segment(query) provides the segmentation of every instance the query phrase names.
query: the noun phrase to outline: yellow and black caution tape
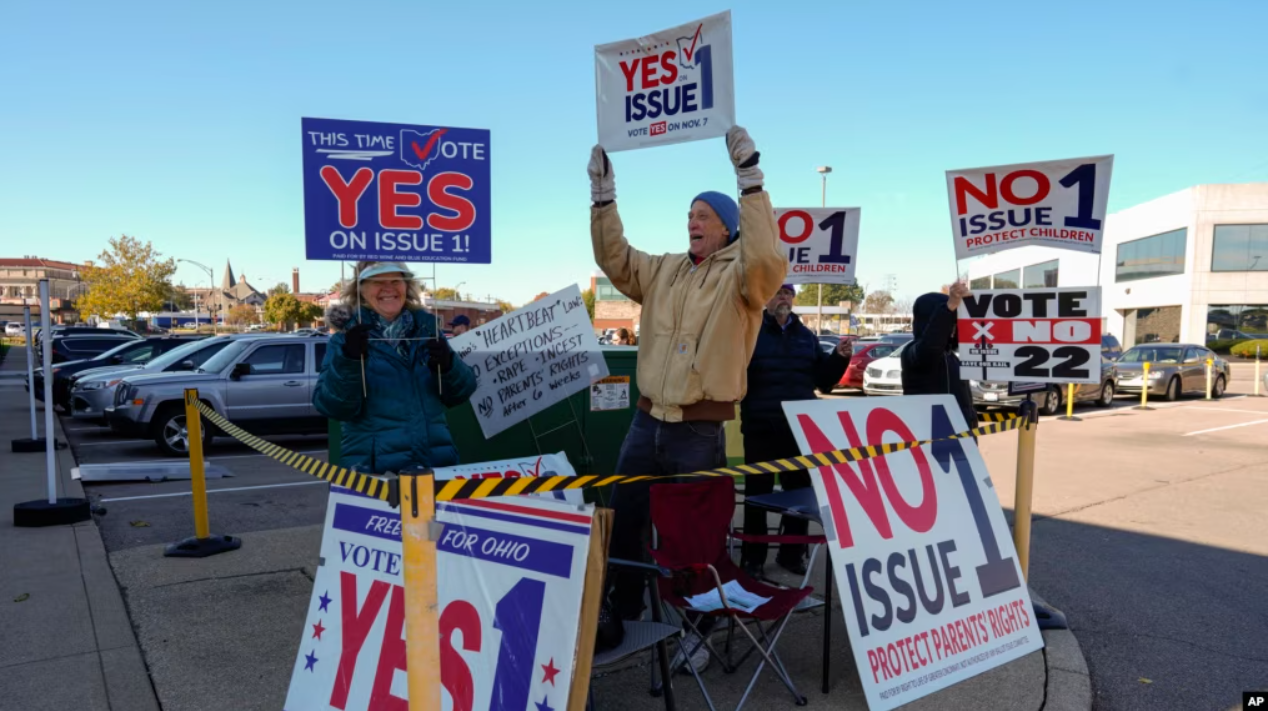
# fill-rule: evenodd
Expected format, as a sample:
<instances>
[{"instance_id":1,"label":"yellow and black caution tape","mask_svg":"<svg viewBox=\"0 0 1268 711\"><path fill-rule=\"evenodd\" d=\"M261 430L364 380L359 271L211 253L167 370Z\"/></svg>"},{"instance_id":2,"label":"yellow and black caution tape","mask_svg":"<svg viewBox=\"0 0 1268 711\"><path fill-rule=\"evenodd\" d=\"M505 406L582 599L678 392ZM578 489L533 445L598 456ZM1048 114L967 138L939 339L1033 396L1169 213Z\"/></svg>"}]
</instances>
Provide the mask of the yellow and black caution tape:
<instances>
[{"instance_id":1,"label":"yellow and black caution tape","mask_svg":"<svg viewBox=\"0 0 1268 711\"><path fill-rule=\"evenodd\" d=\"M857 461L903 451L943 440L924 440L911 442L886 443L756 463L717 468L679 475L592 475L512 478L458 479L436 482L435 500L439 502L604 487L612 484L664 479L775 474ZM203 402L198 402L199 411L216 427L250 447L288 466L330 482L385 501L395 501L395 481L360 473L309 457L268 442L245 431L222 417ZM988 435L1018 429L1025 419L1015 414L985 413L979 416L988 424L943 438L949 440Z\"/></svg>"}]
</instances>

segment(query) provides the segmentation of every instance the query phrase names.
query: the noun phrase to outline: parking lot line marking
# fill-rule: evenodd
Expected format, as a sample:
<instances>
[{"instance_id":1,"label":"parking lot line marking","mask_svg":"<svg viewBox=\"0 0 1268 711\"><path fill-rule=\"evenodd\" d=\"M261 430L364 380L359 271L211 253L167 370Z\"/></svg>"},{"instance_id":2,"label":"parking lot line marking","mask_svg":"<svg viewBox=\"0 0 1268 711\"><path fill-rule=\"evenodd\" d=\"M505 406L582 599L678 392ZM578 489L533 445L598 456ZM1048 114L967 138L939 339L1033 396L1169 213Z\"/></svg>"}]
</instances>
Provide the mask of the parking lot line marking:
<instances>
[{"instance_id":1,"label":"parking lot line marking","mask_svg":"<svg viewBox=\"0 0 1268 711\"><path fill-rule=\"evenodd\" d=\"M135 460L119 462L98 463L94 462L90 464L116 465L122 465L144 463L187 462L189 458L180 458L178 459L155 459ZM204 457L206 463L213 464L221 460L262 457L267 456L262 454L243 454L239 455L233 455L209 457ZM301 454L314 455L324 455L328 454L327 450L314 450L312 451L301 452Z\"/></svg>"},{"instance_id":2,"label":"parking lot line marking","mask_svg":"<svg viewBox=\"0 0 1268 711\"><path fill-rule=\"evenodd\" d=\"M1255 410L1231 408L1209 407L1196 406L1191 409L1198 410L1208 410L1226 412L1230 412L1256 414L1268 414L1268 411L1262 410Z\"/></svg>"},{"instance_id":3,"label":"parking lot line marking","mask_svg":"<svg viewBox=\"0 0 1268 711\"><path fill-rule=\"evenodd\" d=\"M82 442L74 443L75 447L86 446L120 445L146 443L153 443L153 439L137 439L135 440L116 440L97 442Z\"/></svg>"},{"instance_id":4,"label":"parking lot line marking","mask_svg":"<svg viewBox=\"0 0 1268 711\"><path fill-rule=\"evenodd\" d=\"M319 484L327 484L328 482L321 480L311 480L305 481L254 486L208 489L207 494L265 489L304 486ZM104 498L99 503L127 501L190 496L191 491L126 497Z\"/></svg>"},{"instance_id":5,"label":"parking lot line marking","mask_svg":"<svg viewBox=\"0 0 1268 711\"><path fill-rule=\"evenodd\" d=\"M1220 427L1203 430L1187 433L1183 436L1187 437L1196 435L1242 427L1268 423L1268 419L1266 419L1253 421Z\"/></svg>"}]
</instances>

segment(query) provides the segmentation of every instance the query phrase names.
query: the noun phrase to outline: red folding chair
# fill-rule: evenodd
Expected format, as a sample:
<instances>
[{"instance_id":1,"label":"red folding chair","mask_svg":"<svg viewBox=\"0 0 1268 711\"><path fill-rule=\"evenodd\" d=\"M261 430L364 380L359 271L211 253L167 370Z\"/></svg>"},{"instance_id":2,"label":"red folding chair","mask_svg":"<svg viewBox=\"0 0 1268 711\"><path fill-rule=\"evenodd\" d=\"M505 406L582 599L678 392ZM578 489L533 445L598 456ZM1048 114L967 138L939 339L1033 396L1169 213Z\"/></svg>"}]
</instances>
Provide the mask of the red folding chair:
<instances>
[{"instance_id":1,"label":"red folding chair","mask_svg":"<svg viewBox=\"0 0 1268 711\"><path fill-rule=\"evenodd\" d=\"M663 602L681 610L684 621L700 641L690 651L681 646L686 664L699 685L710 708L714 707L706 689L690 658L702 643L729 673L735 666L714 649L707 635L701 633L693 615L728 619L745 634L762 658L735 711L744 705L758 677L767 663L792 694L797 705L806 705L806 699L792 682L775 648L788 621L800 602L814 590L810 586L794 589L777 587L751 578L732 560L727 546L734 509L734 481L724 477L684 483L651 486L651 519L657 535L658 546L650 552L656 562L673 573L671 578L658 580ZM770 599L750 612L731 606L723 586L735 581L744 591ZM717 589L723 608L715 610L696 610L686 598ZM760 643L746 624L746 620L753 621L764 644ZM759 537L772 542L787 542L783 536Z\"/></svg>"}]
</instances>

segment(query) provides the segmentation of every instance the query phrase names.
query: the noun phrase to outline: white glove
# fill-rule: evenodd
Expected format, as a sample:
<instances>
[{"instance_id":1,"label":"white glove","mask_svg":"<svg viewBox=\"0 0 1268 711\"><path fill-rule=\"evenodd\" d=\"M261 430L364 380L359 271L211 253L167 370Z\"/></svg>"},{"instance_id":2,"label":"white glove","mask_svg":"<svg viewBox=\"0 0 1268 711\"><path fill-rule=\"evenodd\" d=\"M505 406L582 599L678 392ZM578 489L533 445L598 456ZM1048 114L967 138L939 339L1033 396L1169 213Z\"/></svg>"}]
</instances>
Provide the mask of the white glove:
<instances>
[{"instance_id":1,"label":"white glove","mask_svg":"<svg viewBox=\"0 0 1268 711\"><path fill-rule=\"evenodd\" d=\"M595 145L592 149L590 160L587 170L591 181L592 202L596 203L613 201L616 197L614 175L613 169L605 151L600 145Z\"/></svg>"},{"instance_id":2,"label":"white glove","mask_svg":"<svg viewBox=\"0 0 1268 711\"><path fill-rule=\"evenodd\" d=\"M761 187L765 178L758 164L761 155L756 151L754 143L746 130L740 126L734 126L728 130L726 137L729 154L736 171L738 186L741 191L754 187Z\"/></svg>"}]
</instances>

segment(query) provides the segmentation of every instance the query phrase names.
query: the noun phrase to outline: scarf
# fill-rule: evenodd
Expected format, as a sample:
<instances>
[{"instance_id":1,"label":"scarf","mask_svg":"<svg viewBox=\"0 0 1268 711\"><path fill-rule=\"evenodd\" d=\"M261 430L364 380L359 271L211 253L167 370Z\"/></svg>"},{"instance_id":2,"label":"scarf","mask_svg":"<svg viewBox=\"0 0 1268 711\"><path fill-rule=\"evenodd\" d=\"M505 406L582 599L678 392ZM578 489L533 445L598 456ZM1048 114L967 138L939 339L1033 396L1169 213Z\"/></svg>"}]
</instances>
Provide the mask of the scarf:
<instances>
[{"instance_id":1,"label":"scarf","mask_svg":"<svg viewBox=\"0 0 1268 711\"><path fill-rule=\"evenodd\" d=\"M394 348L403 358L408 358L409 352L409 342L406 338L412 333L414 326L414 319L411 312L407 309L403 309L398 317L392 321L386 321L377 313L368 309L364 309L367 322L374 326L370 337L383 339L389 347Z\"/></svg>"}]
</instances>

